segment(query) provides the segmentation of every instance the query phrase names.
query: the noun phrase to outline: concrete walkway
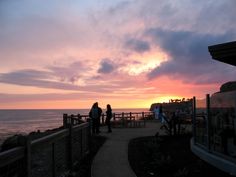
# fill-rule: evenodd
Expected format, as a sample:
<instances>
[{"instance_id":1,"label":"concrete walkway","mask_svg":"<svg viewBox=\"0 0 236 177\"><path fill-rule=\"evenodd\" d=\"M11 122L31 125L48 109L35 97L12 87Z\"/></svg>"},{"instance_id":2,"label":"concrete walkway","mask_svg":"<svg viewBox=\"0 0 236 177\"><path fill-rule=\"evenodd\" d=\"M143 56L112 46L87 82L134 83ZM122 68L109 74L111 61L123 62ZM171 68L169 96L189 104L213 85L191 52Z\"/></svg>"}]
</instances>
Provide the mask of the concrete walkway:
<instances>
[{"instance_id":1,"label":"concrete walkway","mask_svg":"<svg viewBox=\"0 0 236 177\"><path fill-rule=\"evenodd\" d=\"M130 166L128 159L128 144L130 140L137 137L146 136L152 136L156 134L158 131L161 135L162 134L164 133L160 132L160 123L159 123L155 121L151 121L146 123L146 127L144 128L114 128L112 133L106 133L107 129L107 127L105 127L101 129L101 135L107 137L107 140L101 148L95 157L92 164L92 168L91 171L92 177L136 177L135 173L133 171Z\"/></svg>"}]
</instances>

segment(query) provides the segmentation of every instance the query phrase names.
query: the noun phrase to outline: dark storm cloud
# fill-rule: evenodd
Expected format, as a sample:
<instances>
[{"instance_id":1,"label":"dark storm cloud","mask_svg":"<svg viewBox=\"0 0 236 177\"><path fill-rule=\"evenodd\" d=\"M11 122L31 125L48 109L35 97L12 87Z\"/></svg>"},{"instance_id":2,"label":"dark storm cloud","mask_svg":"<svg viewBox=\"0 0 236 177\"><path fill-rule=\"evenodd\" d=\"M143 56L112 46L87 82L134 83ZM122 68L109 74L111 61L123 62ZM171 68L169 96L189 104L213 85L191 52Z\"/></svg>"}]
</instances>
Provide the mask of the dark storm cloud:
<instances>
[{"instance_id":1,"label":"dark storm cloud","mask_svg":"<svg viewBox=\"0 0 236 177\"><path fill-rule=\"evenodd\" d=\"M150 50L150 46L148 42L142 40L134 39L127 39L129 40L125 41L125 43L124 47L129 49L130 50L134 51L138 53L142 53L146 52Z\"/></svg>"},{"instance_id":2,"label":"dark storm cloud","mask_svg":"<svg viewBox=\"0 0 236 177\"><path fill-rule=\"evenodd\" d=\"M225 79L226 76L229 79L235 79L236 71L232 66L223 64L219 62L212 60L210 55L208 51L208 46L220 43L227 42L232 40L232 36L236 36L234 33L230 32L220 35L201 34L194 32L162 30L163 29L153 29L146 30L145 35L148 36L154 45L157 45L163 49L164 51L168 53L170 57L169 60L162 63L157 67L155 68L147 75L149 79L153 79L165 75L177 79L181 79L186 82L203 83L212 83L219 82Z\"/></svg>"},{"instance_id":3,"label":"dark storm cloud","mask_svg":"<svg viewBox=\"0 0 236 177\"><path fill-rule=\"evenodd\" d=\"M98 73L107 74L112 72L116 69L114 63L108 59L104 59L100 62L100 66L98 70Z\"/></svg>"}]
</instances>

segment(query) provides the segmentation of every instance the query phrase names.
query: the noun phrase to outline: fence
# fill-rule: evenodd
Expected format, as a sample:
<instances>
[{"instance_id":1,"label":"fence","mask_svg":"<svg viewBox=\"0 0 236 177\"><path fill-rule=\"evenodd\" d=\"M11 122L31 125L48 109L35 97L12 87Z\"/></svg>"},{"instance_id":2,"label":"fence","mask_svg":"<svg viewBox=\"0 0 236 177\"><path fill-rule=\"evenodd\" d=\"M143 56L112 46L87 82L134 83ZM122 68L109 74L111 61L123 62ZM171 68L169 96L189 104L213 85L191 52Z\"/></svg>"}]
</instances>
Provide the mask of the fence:
<instances>
[{"instance_id":1,"label":"fence","mask_svg":"<svg viewBox=\"0 0 236 177\"><path fill-rule=\"evenodd\" d=\"M236 120L235 116L236 106L235 97L226 95L231 93L218 93L217 97L218 99L214 98L215 95L211 97L207 93L205 101L205 106L198 107L196 104L196 99L194 96L193 117L193 136L194 144L210 153L211 153L232 161L235 163L236 161ZM230 102L231 98L234 102ZM226 104L223 103L226 102Z\"/></svg>"},{"instance_id":2,"label":"fence","mask_svg":"<svg viewBox=\"0 0 236 177\"><path fill-rule=\"evenodd\" d=\"M18 140L19 146L4 152L0 153L0 177L12 177L10 176L19 177L53 177L66 176L66 175L75 163L82 159L89 151L90 129L89 123L81 123L81 120L73 119L73 116L67 116L71 118L64 118L64 129L38 139L32 141L28 138L22 138Z\"/></svg>"},{"instance_id":3,"label":"fence","mask_svg":"<svg viewBox=\"0 0 236 177\"><path fill-rule=\"evenodd\" d=\"M77 162L83 158L89 150L90 138L91 131L90 127L91 123L90 119L88 115L71 115L63 114L63 123L64 129L43 137L35 140L31 140L25 137L22 137L17 140L19 146L9 150L0 153L0 177L62 177L66 175L72 167L75 162ZM145 120L153 118L153 112L132 112L126 113L113 113L113 118L112 122L113 126L118 127L134 127L145 126ZM101 119L101 124L105 125L106 114L102 114ZM82 122L87 121L86 124Z\"/></svg>"},{"instance_id":4,"label":"fence","mask_svg":"<svg viewBox=\"0 0 236 177\"><path fill-rule=\"evenodd\" d=\"M149 119L153 119L154 115L153 116L153 112L123 112L119 113L113 113L111 122L114 128L115 127L120 127L127 128L145 126L145 121ZM81 114L73 115L69 115L65 114L64 113L63 118L64 125L71 124L73 125L79 123L83 120L84 121L89 121L89 115L79 115ZM101 125L105 125L106 114L103 113L101 116L101 120L100 121Z\"/></svg>"},{"instance_id":5,"label":"fence","mask_svg":"<svg viewBox=\"0 0 236 177\"><path fill-rule=\"evenodd\" d=\"M113 127L121 127L125 128L138 127L145 126L146 120L151 119L153 119L153 112L123 112L121 113L113 113L113 119L112 123Z\"/></svg>"}]
</instances>

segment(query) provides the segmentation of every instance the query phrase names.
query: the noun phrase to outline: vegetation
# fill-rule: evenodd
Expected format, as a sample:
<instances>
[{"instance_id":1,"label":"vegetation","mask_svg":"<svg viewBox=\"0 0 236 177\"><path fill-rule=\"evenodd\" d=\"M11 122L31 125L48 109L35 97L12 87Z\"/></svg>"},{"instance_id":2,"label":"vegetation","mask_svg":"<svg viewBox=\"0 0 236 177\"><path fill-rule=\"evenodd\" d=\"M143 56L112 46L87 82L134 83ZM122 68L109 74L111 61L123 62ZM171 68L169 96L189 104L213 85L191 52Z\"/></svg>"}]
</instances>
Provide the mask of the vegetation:
<instances>
[{"instance_id":1,"label":"vegetation","mask_svg":"<svg viewBox=\"0 0 236 177\"><path fill-rule=\"evenodd\" d=\"M213 167L200 159L191 152L190 147L190 134L185 134L178 136L169 136L149 137L145 137L134 139L129 143L129 159L131 166L138 177L193 177L205 176L224 177L229 177L231 176Z\"/></svg>"}]
</instances>

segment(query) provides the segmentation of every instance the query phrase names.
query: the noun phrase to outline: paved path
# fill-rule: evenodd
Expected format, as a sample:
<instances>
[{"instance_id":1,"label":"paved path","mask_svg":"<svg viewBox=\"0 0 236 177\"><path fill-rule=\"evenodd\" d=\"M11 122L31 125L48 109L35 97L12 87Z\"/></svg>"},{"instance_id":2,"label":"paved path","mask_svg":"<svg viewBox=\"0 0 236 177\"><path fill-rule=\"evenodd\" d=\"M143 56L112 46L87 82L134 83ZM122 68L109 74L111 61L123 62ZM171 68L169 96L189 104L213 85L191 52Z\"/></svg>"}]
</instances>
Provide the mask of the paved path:
<instances>
[{"instance_id":1,"label":"paved path","mask_svg":"<svg viewBox=\"0 0 236 177\"><path fill-rule=\"evenodd\" d=\"M92 168L91 171L92 177L136 177L135 173L134 173L129 164L128 157L128 144L130 140L137 137L146 136L151 136L155 135L158 130L160 133L160 123L153 121L151 122L147 122L145 128L115 128L112 133L106 133L107 130L105 126L101 131L102 131L101 135L107 137L107 140L101 148L95 157L92 164Z\"/></svg>"}]
</instances>

